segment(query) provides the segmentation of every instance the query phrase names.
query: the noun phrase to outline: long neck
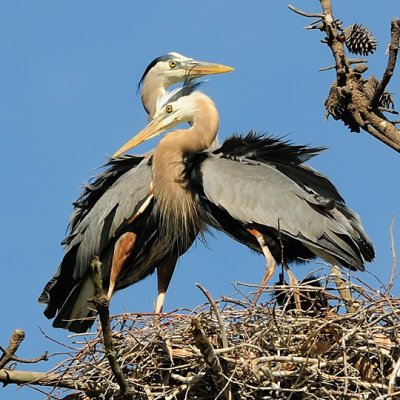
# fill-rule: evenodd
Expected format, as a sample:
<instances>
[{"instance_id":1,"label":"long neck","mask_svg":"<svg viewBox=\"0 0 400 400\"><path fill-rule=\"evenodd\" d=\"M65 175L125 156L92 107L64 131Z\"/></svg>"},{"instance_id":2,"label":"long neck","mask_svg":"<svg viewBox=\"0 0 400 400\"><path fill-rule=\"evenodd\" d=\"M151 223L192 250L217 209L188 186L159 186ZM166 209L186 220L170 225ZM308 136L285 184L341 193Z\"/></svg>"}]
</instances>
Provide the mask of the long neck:
<instances>
[{"instance_id":1,"label":"long neck","mask_svg":"<svg viewBox=\"0 0 400 400\"><path fill-rule=\"evenodd\" d=\"M219 117L213 102L203 94L204 98L200 108L202 112L197 112L189 129L172 132L161 140L154 153L153 160L153 188L158 211L162 222L164 233L172 242L180 241L179 246L187 248L202 229L203 225L200 219L196 203L191 192L189 191L185 174L185 157L190 154L204 151L210 147L216 137L219 123Z\"/></svg>"},{"instance_id":2,"label":"long neck","mask_svg":"<svg viewBox=\"0 0 400 400\"><path fill-rule=\"evenodd\" d=\"M144 80L142 88L141 95L142 103L146 111L149 115L152 120L156 111L157 99L161 96L165 94L166 90L166 83L161 79L156 78L158 77L153 77L154 72L150 71Z\"/></svg>"}]
</instances>

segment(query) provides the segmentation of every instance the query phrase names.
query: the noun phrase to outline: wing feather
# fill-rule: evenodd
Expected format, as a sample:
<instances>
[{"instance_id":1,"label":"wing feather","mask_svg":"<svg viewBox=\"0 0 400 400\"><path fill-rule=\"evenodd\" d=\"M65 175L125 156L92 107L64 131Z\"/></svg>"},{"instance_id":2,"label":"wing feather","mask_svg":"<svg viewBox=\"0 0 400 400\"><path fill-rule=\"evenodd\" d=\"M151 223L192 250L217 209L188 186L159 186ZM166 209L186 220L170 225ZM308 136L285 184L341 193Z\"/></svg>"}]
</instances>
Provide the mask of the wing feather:
<instances>
[{"instance_id":1,"label":"wing feather","mask_svg":"<svg viewBox=\"0 0 400 400\"><path fill-rule=\"evenodd\" d=\"M364 260L370 261L373 257L373 249L370 241L363 230L359 217L342 202L335 188L327 179L307 166L300 164L293 171L300 171L301 180L294 179L272 163L259 162L243 158L235 159L209 153L203 158L199 171L201 178L196 178L201 182L205 200L226 211L230 216L245 226L255 225L281 232L286 236L301 242L310 249L322 250L339 259L342 264L351 268L362 269ZM209 221L215 227L221 229L222 221L215 221L215 217L210 216ZM320 175L325 179L318 193L318 182ZM329 198L330 187L334 188Z\"/></svg>"}]
</instances>

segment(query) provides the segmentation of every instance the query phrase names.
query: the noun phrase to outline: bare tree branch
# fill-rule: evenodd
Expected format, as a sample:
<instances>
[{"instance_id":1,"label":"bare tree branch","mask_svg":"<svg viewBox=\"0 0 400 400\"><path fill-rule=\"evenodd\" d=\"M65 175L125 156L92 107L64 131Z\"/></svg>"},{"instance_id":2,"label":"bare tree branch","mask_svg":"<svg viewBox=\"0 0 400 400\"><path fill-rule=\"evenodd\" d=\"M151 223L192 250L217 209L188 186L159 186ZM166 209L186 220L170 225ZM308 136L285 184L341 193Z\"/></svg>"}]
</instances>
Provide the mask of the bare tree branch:
<instances>
[{"instance_id":1,"label":"bare tree branch","mask_svg":"<svg viewBox=\"0 0 400 400\"><path fill-rule=\"evenodd\" d=\"M19 329L14 330L10 339L8 348L6 350L0 345L0 350L4 353L0 359L0 370L5 367L8 362L13 361L21 363L37 363L44 360L48 360L48 353L46 352L40 356L32 359L27 359L16 357L15 354L25 337L24 331Z\"/></svg>"},{"instance_id":2,"label":"bare tree branch","mask_svg":"<svg viewBox=\"0 0 400 400\"><path fill-rule=\"evenodd\" d=\"M220 313L219 313L217 305L214 299L210 293L204 288L199 284L195 284L203 293L206 297L210 303L217 318L221 333L221 337L223 346L224 348L228 348L228 343L226 333Z\"/></svg>"},{"instance_id":3,"label":"bare tree branch","mask_svg":"<svg viewBox=\"0 0 400 400\"><path fill-rule=\"evenodd\" d=\"M288 8L294 12L302 16L312 18L321 18L325 17L321 14L315 13L308 13L301 10L300 10L292 5L289 4Z\"/></svg>"},{"instance_id":4,"label":"bare tree branch","mask_svg":"<svg viewBox=\"0 0 400 400\"><path fill-rule=\"evenodd\" d=\"M383 94L390 80L393 75L396 63L399 46L400 30L400 19L394 18L391 23L391 39L389 47L389 56L386 69L382 78L377 88L371 101L371 107L377 107L380 99Z\"/></svg>"},{"instance_id":5,"label":"bare tree branch","mask_svg":"<svg viewBox=\"0 0 400 400\"><path fill-rule=\"evenodd\" d=\"M8 348L6 349L1 348L1 349L3 353L2 357L0 359L0 370L10 361L13 359L15 353L25 337L25 334L23 330L17 329L15 330L14 330L10 339Z\"/></svg>"},{"instance_id":6,"label":"bare tree branch","mask_svg":"<svg viewBox=\"0 0 400 400\"><path fill-rule=\"evenodd\" d=\"M133 397L130 391L129 385L125 378L115 352L114 347L109 319L109 300L103 290L101 270L101 263L98 257L95 257L92 261L91 265L93 282L95 287L95 296L92 302L94 303L98 312L101 324L105 349L105 353L118 385L120 386L121 394L124 398L129 399Z\"/></svg>"},{"instance_id":7,"label":"bare tree branch","mask_svg":"<svg viewBox=\"0 0 400 400\"><path fill-rule=\"evenodd\" d=\"M391 274L389 282L387 286L387 290L386 291L388 295L391 291L393 287L396 276L397 257L396 252L395 246L394 233L395 217L393 214L392 216L390 228L390 239L391 245L392 259L392 263Z\"/></svg>"},{"instance_id":8,"label":"bare tree branch","mask_svg":"<svg viewBox=\"0 0 400 400\"><path fill-rule=\"evenodd\" d=\"M389 56L386 69L381 80L373 86L371 79L365 79L361 76L367 69L365 64L352 68L355 61L347 57L344 45L345 38L340 23L333 15L331 0L319 0L323 13L320 23L310 28L319 29L325 33L327 37L322 41L327 44L331 50L335 62L336 80L332 86L330 94L325 103L328 112L334 119L343 121L351 131L359 132L360 128L400 153L400 133L396 126L396 121L389 121L382 112L395 113L390 107L385 107L384 97L390 96L385 90L394 72L400 40L400 20L395 18L391 24L391 40L389 48ZM312 14L301 11L289 5L290 9L300 15L307 17L315 17L319 14ZM369 45L374 49L377 43ZM329 67L322 70L332 69Z\"/></svg>"},{"instance_id":9,"label":"bare tree branch","mask_svg":"<svg viewBox=\"0 0 400 400\"><path fill-rule=\"evenodd\" d=\"M203 356L204 360L208 366L210 374L215 385L223 394L225 399L230 399L231 395L230 390L227 390L223 387L226 386L225 380L223 376L223 370L217 355L216 354L212 345L205 334L197 318L193 318L192 323L192 330L197 348L198 348Z\"/></svg>"},{"instance_id":10,"label":"bare tree branch","mask_svg":"<svg viewBox=\"0 0 400 400\"><path fill-rule=\"evenodd\" d=\"M26 384L32 384L40 386L46 386L63 388L81 390L91 394L101 393L102 391L101 387L96 385L95 383L91 384L83 382L74 376L69 376L67 375L61 376L57 374L49 372L40 372L17 370L10 370L2 369L0 372L0 380L4 385L11 384L15 384L19 385Z\"/></svg>"}]
</instances>

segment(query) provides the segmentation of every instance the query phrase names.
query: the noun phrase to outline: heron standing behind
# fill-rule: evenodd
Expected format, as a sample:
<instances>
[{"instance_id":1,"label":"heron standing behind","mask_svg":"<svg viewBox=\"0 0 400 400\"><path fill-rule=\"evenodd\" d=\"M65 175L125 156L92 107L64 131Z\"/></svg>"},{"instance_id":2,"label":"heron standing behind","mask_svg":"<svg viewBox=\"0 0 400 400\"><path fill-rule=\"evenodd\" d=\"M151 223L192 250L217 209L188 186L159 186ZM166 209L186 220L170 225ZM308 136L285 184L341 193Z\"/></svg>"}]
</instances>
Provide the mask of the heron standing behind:
<instances>
[{"instance_id":1,"label":"heron standing behind","mask_svg":"<svg viewBox=\"0 0 400 400\"><path fill-rule=\"evenodd\" d=\"M186 241L187 247L170 248L169 243L159 234L157 221L153 219L151 212L153 199L151 193L151 155L135 157L125 157L109 161L108 169L87 186L82 195L75 204L75 209L71 217L69 234L63 242L65 254L56 273L44 288L38 302L46 304L45 315L49 318L54 318L53 326L65 328L75 332L84 332L92 325L95 311L88 301L95 294L90 274L90 263L95 256L99 256L102 263L103 286L107 289L109 299L116 290L122 289L142 279L150 274L157 268L158 278L158 294L155 312L161 312L166 291L178 257L186 251L196 237ZM213 64L194 60L176 53L169 53L152 61L146 69L140 81L141 95L144 108L151 118L155 113L157 99L165 94L168 86L184 80L217 73L230 72L232 68L218 64Z\"/></svg>"}]
</instances>

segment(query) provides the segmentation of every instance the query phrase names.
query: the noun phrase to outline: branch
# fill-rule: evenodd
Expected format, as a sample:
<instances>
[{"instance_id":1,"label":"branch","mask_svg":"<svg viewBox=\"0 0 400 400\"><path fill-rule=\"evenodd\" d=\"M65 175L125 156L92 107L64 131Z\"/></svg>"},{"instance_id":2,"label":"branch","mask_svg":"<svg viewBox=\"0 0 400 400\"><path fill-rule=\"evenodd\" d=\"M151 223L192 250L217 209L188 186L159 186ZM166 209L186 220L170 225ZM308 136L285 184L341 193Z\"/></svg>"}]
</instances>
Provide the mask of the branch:
<instances>
[{"instance_id":1,"label":"branch","mask_svg":"<svg viewBox=\"0 0 400 400\"><path fill-rule=\"evenodd\" d=\"M228 348L228 343L225 328L223 324L223 322L216 303L211 294L204 288L199 284L195 284L203 293L206 297L210 303L217 318L218 324L220 328L221 334L222 343L224 348Z\"/></svg>"},{"instance_id":2,"label":"branch","mask_svg":"<svg viewBox=\"0 0 400 400\"><path fill-rule=\"evenodd\" d=\"M392 259L392 263L391 274L390 278L386 292L388 294L390 293L393 287L396 275L396 270L397 258L395 246L394 233L395 216L393 214L392 217L390 228L390 239L391 245Z\"/></svg>"},{"instance_id":3,"label":"branch","mask_svg":"<svg viewBox=\"0 0 400 400\"><path fill-rule=\"evenodd\" d=\"M110 365L111 369L120 388L121 394L124 398L128 399L132 398L129 386L125 378L122 370L117 358L112 337L112 332L109 321L109 300L103 290L101 269L102 265L97 256L91 262L92 275L95 291L95 296L92 301L96 307L98 312L101 324L105 349L105 353Z\"/></svg>"},{"instance_id":4,"label":"branch","mask_svg":"<svg viewBox=\"0 0 400 400\"><path fill-rule=\"evenodd\" d=\"M0 359L0 370L5 367L8 362L13 361L21 363L36 363L48 359L48 353L46 352L40 356L32 359L25 359L16 357L15 354L25 337L24 331L19 329L15 329L9 341L9 345L7 350L0 346L0 350L4 353Z\"/></svg>"},{"instance_id":5,"label":"branch","mask_svg":"<svg viewBox=\"0 0 400 400\"><path fill-rule=\"evenodd\" d=\"M389 47L389 56L386 69L380 82L377 88L371 101L371 107L375 108L379 106L379 101L385 90L390 80L393 75L396 63L399 46L400 30L400 19L394 18L391 23L391 39Z\"/></svg>"},{"instance_id":6,"label":"branch","mask_svg":"<svg viewBox=\"0 0 400 400\"><path fill-rule=\"evenodd\" d=\"M23 330L17 329L12 333L12 335L9 341L9 345L7 349L5 349L1 348L1 349L3 353L2 357L0 359L0 370L10 361L13 359L15 353L25 337L25 334Z\"/></svg>"},{"instance_id":7,"label":"branch","mask_svg":"<svg viewBox=\"0 0 400 400\"><path fill-rule=\"evenodd\" d=\"M290 10L302 16L312 18L321 18L325 17L321 14L315 13L308 13L298 9L292 5L289 4L288 7Z\"/></svg>"},{"instance_id":8,"label":"branch","mask_svg":"<svg viewBox=\"0 0 400 400\"><path fill-rule=\"evenodd\" d=\"M346 281L343 277L342 273L339 267L335 265L332 265L331 270L333 279L337 287L337 289L342 300L344 301L346 309L348 313L353 313L357 312L358 308L356 302L353 301L350 290L347 286Z\"/></svg>"},{"instance_id":9,"label":"branch","mask_svg":"<svg viewBox=\"0 0 400 400\"><path fill-rule=\"evenodd\" d=\"M0 380L4 385L11 384L15 384L19 385L26 384L33 384L41 386L47 386L71 389L81 390L89 394L99 394L103 392L102 388L94 383L89 384L81 381L74 376L67 375L61 376L57 374L48 372L47 373L39 372L15 370L10 370L2 369L0 372Z\"/></svg>"},{"instance_id":10,"label":"branch","mask_svg":"<svg viewBox=\"0 0 400 400\"><path fill-rule=\"evenodd\" d=\"M196 346L200 351L209 369L210 374L213 381L218 390L221 391L226 399L229 399L230 397L229 391L225 390L224 389L225 384L223 376L223 370L219 360L216 354L212 345L208 339L200 325L198 319L193 318L191 324Z\"/></svg>"},{"instance_id":11,"label":"branch","mask_svg":"<svg viewBox=\"0 0 400 400\"><path fill-rule=\"evenodd\" d=\"M389 56L386 69L380 82L374 77L365 80L362 75L367 69L366 64L359 67L351 68L355 61L346 55L344 44L345 38L341 25L333 15L331 0L319 0L323 13L320 23L314 27L324 32L327 36L322 42L328 45L335 61L336 81L332 86L331 91L325 103L328 114L337 120L341 120L348 126L351 131L358 132L362 129L395 150L400 152L400 132L396 126L396 121L389 121L382 112L394 112L385 109L384 95L389 95L385 90L394 72L400 40L400 19L393 19L391 26L391 40L389 48ZM292 6L288 6L291 10L305 17L318 16L315 14L310 14L296 9ZM324 70L331 69L331 67L322 69Z\"/></svg>"}]
</instances>

